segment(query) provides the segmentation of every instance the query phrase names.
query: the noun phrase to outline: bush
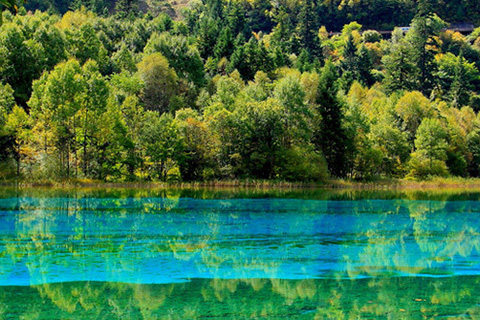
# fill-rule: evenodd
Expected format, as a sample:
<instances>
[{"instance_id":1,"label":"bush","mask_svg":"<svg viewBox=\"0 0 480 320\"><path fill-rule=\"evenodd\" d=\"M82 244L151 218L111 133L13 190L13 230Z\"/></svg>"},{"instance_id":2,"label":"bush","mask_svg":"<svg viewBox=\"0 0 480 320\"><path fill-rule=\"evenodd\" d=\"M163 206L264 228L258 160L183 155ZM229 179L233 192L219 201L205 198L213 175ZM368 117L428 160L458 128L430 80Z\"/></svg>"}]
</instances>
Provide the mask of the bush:
<instances>
[{"instance_id":1,"label":"bush","mask_svg":"<svg viewBox=\"0 0 480 320\"><path fill-rule=\"evenodd\" d=\"M328 177L328 171L326 162L323 156L315 151L296 146L295 146L285 152L283 164L280 169L280 177L289 181L325 181Z\"/></svg>"},{"instance_id":2,"label":"bush","mask_svg":"<svg viewBox=\"0 0 480 320\"><path fill-rule=\"evenodd\" d=\"M439 176L444 177L448 176L448 170L445 161L433 159L430 160L425 158L420 157L414 153L411 159L409 164L410 168L410 171L407 177L411 177L424 179L430 176Z\"/></svg>"}]
</instances>

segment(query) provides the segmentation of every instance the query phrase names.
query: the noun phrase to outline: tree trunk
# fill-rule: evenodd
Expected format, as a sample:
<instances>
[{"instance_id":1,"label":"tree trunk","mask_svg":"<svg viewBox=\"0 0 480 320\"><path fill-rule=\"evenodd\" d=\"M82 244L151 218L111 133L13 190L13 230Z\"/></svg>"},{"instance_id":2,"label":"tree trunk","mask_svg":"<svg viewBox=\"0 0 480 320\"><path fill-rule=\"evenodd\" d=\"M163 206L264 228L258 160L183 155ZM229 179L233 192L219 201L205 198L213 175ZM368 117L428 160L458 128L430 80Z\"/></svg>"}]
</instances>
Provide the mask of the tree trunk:
<instances>
[{"instance_id":1,"label":"tree trunk","mask_svg":"<svg viewBox=\"0 0 480 320\"><path fill-rule=\"evenodd\" d=\"M86 108L85 113L84 133L83 150L84 155L83 168L84 175L87 176L88 161L87 148L87 144L88 132L87 128L88 120L88 108Z\"/></svg>"}]
</instances>

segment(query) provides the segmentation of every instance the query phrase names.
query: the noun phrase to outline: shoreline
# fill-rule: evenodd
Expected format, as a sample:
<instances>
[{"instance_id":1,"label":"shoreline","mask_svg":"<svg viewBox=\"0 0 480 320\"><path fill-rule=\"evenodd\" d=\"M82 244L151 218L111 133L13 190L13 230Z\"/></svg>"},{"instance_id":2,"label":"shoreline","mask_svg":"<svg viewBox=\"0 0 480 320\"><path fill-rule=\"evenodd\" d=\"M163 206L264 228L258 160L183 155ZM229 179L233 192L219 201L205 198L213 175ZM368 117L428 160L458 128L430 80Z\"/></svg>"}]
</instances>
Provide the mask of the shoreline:
<instances>
[{"instance_id":1,"label":"shoreline","mask_svg":"<svg viewBox=\"0 0 480 320\"><path fill-rule=\"evenodd\" d=\"M88 180L42 181L29 182L21 180L19 181L8 181L0 182L0 188L5 187L33 188L37 187L42 188L113 188L138 189L142 188L149 189L220 189L242 188L251 189L325 189L337 190L346 189L371 190L380 190L449 189L480 189L480 178L433 178L429 180L412 180L398 179L371 181L360 181L337 179L333 179L328 181L315 183L307 182L292 182L269 180L231 180L184 182L111 182Z\"/></svg>"}]
</instances>

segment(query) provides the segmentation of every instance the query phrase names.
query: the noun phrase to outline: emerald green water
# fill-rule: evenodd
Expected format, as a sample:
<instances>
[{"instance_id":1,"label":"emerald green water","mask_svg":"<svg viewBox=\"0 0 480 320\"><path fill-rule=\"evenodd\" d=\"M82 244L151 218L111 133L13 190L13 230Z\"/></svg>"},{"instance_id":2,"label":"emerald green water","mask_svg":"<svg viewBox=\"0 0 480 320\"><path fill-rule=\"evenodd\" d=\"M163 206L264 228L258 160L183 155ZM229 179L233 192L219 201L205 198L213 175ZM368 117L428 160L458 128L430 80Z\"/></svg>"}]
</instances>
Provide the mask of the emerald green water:
<instances>
[{"instance_id":1,"label":"emerald green water","mask_svg":"<svg viewBox=\"0 0 480 320\"><path fill-rule=\"evenodd\" d=\"M470 191L428 192L290 190L140 190L136 189L90 190L8 189L0 189L0 319L358 319L480 319L480 193Z\"/></svg>"}]
</instances>

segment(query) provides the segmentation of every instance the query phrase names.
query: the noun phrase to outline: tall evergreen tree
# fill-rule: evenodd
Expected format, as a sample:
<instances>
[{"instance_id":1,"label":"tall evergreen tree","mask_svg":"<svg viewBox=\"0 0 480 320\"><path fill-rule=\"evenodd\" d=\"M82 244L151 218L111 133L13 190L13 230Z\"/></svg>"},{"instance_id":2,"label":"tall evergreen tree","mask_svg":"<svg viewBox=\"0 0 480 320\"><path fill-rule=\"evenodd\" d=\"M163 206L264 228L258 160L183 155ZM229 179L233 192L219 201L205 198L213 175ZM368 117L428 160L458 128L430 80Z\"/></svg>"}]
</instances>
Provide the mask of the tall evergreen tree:
<instances>
[{"instance_id":1,"label":"tall evergreen tree","mask_svg":"<svg viewBox=\"0 0 480 320\"><path fill-rule=\"evenodd\" d=\"M228 27L223 28L220 34L214 49L215 58L220 59L223 57L228 57L232 54L234 49L232 33L230 27L226 26Z\"/></svg>"},{"instance_id":2,"label":"tall evergreen tree","mask_svg":"<svg viewBox=\"0 0 480 320\"><path fill-rule=\"evenodd\" d=\"M337 73L335 67L331 61L327 61L322 71L319 82L318 91L318 97L317 101L319 112L321 116L321 122L315 133L314 142L323 153L327 162L328 168L331 174L336 177L344 177L346 174L346 148L347 140L345 131L342 124L344 116L342 110L342 103L338 96L338 88L336 83L337 77Z\"/></svg>"},{"instance_id":3,"label":"tall evergreen tree","mask_svg":"<svg viewBox=\"0 0 480 320\"><path fill-rule=\"evenodd\" d=\"M282 7L280 7L274 16L274 20L277 24L274 28L272 32L272 42L276 47L281 49L281 51L286 52L294 52L299 49L294 47L294 27L292 22L291 17L286 10Z\"/></svg>"},{"instance_id":4,"label":"tall evergreen tree","mask_svg":"<svg viewBox=\"0 0 480 320\"><path fill-rule=\"evenodd\" d=\"M202 58L206 59L212 55L218 38L219 28L216 20L210 17L204 17L199 23L199 30L197 34L197 46L199 51Z\"/></svg>"},{"instance_id":5,"label":"tall evergreen tree","mask_svg":"<svg viewBox=\"0 0 480 320\"><path fill-rule=\"evenodd\" d=\"M417 14L412 22L412 30L408 33L407 37L411 45L411 54L419 70L419 73L417 77L417 89L423 93L429 95L434 86L434 75L436 67L435 60L436 49L439 45L437 42L436 37L443 26L436 18L434 14L432 0L423 0L419 2Z\"/></svg>"},{"instance_id":6,"label":"tall evergreen tree","mask_svg":"<svg viewBox=\"0 0 480 320\"><path fill-rule=\"evenodd\" d=\"M393 92L397 90L412 90L416 89L415 75L419 73L418 68L411 53L411 45L405 38L401 29L396 28L392 35L392 42L390 48L390 52L382 58L385 76L384 85L387 89L387 91Z\"/></svg>"},{"instance_id":7,"label":"tall evergreen tree","mask_svg":"<svg viewBox=\"0 0 480 320\"><path fill-rule=\"evenodd\" d=\"M302 47L307 50L310 54L314 55L318 55L320 50L320 46L318 34L318 27L316 21L315 8L313 0L305 0L301 7L301 10L299 16L299 21L297 27L297 33Z\"/></svg>"},{"instance_id":8,"label":"tall evergreen tree","mask_svg":"<svg viewBox=\"0 0 480 320\"><path fill-rule=\"evenodd\" d=\"M343 60L341 61L342 77L342 81L344 89L348 90L354 80L359 80L359 59L357 55L357 49L351 34L349 34L345 43L343 54Z\"/></svg>"},{"instance_id":9,"label":"tall evergreen tree","mask_svg":"<svg viewBox=\"0 0 480 320\"><path fill-rule=\"evenodd\" d=\"M121 18L132 18L138 15L139 11L138 2L138 0L118 0L118 1L115 6L115 11L117 16Z\"/></svg>"},{"instance_id":10,"label":"tall evergreen tree","mask_svg":"<svg viewBox=\"0 0 480 320\"><path fill-rule=\"evenodd\" d=\"M210 17L218 21L220 21L223 17L223 1L221 0L206 0L205 2L207 9L207 11Z\"/></svg>"}]
</instances>

